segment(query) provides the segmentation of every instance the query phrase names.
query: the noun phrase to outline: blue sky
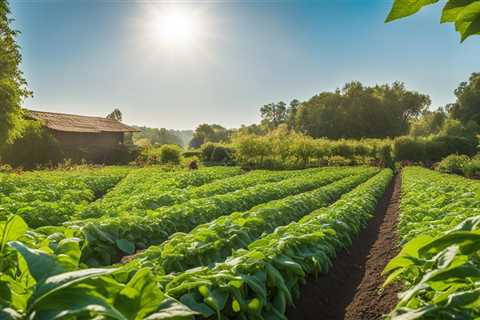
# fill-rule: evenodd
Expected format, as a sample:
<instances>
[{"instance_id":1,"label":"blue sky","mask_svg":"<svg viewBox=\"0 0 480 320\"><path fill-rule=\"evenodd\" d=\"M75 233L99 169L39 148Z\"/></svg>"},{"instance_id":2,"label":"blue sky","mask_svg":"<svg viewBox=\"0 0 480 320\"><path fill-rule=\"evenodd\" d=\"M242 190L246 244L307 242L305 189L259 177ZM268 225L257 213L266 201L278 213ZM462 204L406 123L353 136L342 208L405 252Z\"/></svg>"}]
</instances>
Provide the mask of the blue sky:
<instances>
[{"instance_id":1,"label":"blue sky","mask_svg":"<svg viewBox=\"0 0 480 320\"><path fill-rule=\"evenodd\" d=\"M333 90L354 79L369 85L399 80L405 82L407 87L430 95L433 108L454 101L453 90L473 72L480 71L480 37L472 37L461 45L452 25L438 24L441 6L433 6L410 18L388 24L383 23L391 4L391 0L250 1L237 2L215 1L168 3L157 1L96 1L10 0L16 28L23 32L18 41L22 48L24 73L36 97L26 101L24 106L38 110L105 116L115 107L122 109L125 123L190 130L201 123L217 123L230 128L259 121L259 106L276 101L305 100L322 91ZM195 12L196 30L192 45L178 45L158 40L157 22L151 12L164 12L165 7L177 7L184 11Z\"/></svg>"}]
</instances>

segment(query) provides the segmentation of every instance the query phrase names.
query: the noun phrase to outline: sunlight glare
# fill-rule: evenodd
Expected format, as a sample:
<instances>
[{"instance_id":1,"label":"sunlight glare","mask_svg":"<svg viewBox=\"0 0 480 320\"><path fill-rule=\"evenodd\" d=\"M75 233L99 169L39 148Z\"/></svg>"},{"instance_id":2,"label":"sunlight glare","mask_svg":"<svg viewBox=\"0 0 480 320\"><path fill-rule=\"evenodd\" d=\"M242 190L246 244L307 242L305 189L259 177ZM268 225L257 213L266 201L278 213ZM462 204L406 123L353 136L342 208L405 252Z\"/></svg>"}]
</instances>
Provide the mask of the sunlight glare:
<instances>
[{"instance_id":1,"label":"sunlight glare","mask_svg":"<svg viewBox=\"0 0 480 320\"><path fill-rule=\"evenodd\" d=\"M189 11L185 8L168 8L159 12L158 13L155 18L155 32L162 43L167 46L182 47L186 47L190 46L197 40L201 26L199 17L193 11Z\"/></svg>"}]
</instances>

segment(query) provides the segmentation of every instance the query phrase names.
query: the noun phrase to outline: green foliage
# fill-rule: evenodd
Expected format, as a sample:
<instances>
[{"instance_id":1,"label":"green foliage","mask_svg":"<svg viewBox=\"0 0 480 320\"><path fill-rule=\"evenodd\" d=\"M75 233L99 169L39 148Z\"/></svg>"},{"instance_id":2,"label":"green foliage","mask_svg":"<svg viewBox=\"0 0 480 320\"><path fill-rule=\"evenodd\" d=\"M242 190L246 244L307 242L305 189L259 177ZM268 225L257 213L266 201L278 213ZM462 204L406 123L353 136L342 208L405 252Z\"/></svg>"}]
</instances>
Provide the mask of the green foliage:
<instances>
[{"instance_id":1,"label":"green foliage","mask_svg":"<svg viewBox=\"0 0 480 320\"><path fill-rule=\"evenodd\" d=\"M179 164L181 159L182 150L179 146L175 145L162 145L160 149L159 157L160 163L165 164Z\"/></svg>"},{"instance_id":2,"label":"green foliage","mask_svg":"<svg viewBox=\"0 0 480 320\"><path fill-rule=\"evenodd\" d=\"M151 247L141 255L141 263L147 266L155 266L161 270L158 271L167 273L184 271L188 269L223 261L234 250L244 248L263 234L267 234L273 232L275 228L295 221L321 207L329 205L343 194L349 191L378 172L378 169L348 168L346 169L326 169L317 173L313 177L307 179L318 181L318 188L311 191L289 196L257 206L245 212L238 212L218 218L206 224L198 226L188 234L179 233L173 236L159 246Z\"/></svg>"},{"instance_id":3,"label":"green foliage","mask_svg":"<svg viewBox=\"0 0 480 320\"><path fill-rule=\"evenodd\" d=\"M233 158L233 150L223 145L209 142L202 145L201 149L202 161L209 163L228 163L232 162Z\"/></svg>"},{"instance_id":4,"label":"green foliage","mask_svg":"<svg viewBox=\"0 0 480 320\"><path fill-rule=\"evenodd\" d=\"M49 226L58 225L68 220L74 215L79 213L86 209L88 203L101 196L113 187L128 173L129 169L123 168L106 168L102 169L86 169L31 172L20 174L13 173L0 176L0 221L5 219L11 214L18 214L27 222L30 227L36 228L42 226Z\"/></svg>"},{"instance_id":5,"label":"green foliage","mask_svg":"<svg viewBox=\"0 0 480 320\"><path fill-rule=\"evenodd\" d=\"M34 121L24 121L25 124L19 137L18 137L11 143L4 145L0 150L0 155L1 161L15 167L22 167L28 169L32 169L40 165L55 164L59 162L63 159L63 153L61 148L56 140L40 122Z\"/></svg>"},{"instance_id":6,"label":"green foliage","mask_svg":"<svg viewBox=\"0 0 480 320\"><path fill-rule=\"evenodd\" d=\"M188 232L198 225L237 211L245 211L259 204L315 189L318 185L318 181L306 178L318 169L311 169L306 171L299 172L295 177L275 182L260 182L250 187L227 193L214 195L207 198L192 199L172 206L159 208L154 211L148 211L141 214L129 214L111 218L104 218L78 221L70 223L72 227L81 229L88 242L84 255L87 262L92 265L108 264L122 257L126 253L121 251L116 242L120 239L125 239L135 244L136 248L143 249L153 244L158 244L164 241L171 235L177 232Z\"/></svg>"},{"instance_id":7,"label":"green foliage","mask_svg":"<svg viewBox=\"0 0 480 320\"><path fill-rule=\"evenodd\" d=\"M21 121L22 115L21 104L24 98L32 95L27 89L27 84L20 69L22 59L19 46L17 44L15 39L19 32L11 29L12 20L10 16L9 6L7 0L1 0L0 3L0 107L0 146L7 142L12 142L18 135L22 126Z\"/></svg>"},{"instance_id":8,"label":"green foliage","mask_svg":"<svg viewBox=\"0 0 480 320\"><path fill-rule=\"evenodd\" d=\"M201 147L204 143L211 142L217 143L218 142L229 142L232 132L232 131L225 128L217 124L211 124L213 125L206 124L202 124L197 127L189 144L190 148L195 149Z\"/></svg>"},{"instance_id":9,"label":"green foliage","mask_svg":"<svg viewBox=\"0 0 480 320\"><path fill-rule=\"evenodd\" d=\"M479 258L480 240L480 206L478 196L480 186L478 182L452 175L445 175L425 169L412 167L403 170L402 197L400 208L400 234L404 245L399 255L390 261L383 272L388 275L384 286L400 280L403 284L402 291L399 295L400 300L390 315L388 319L474 319L480 316L478 309L480 270Z\"/></svg>"},{"instance_id":10,"label":"green foliage","mask_svg":"<svg viewBox=\"0 0 480 320\"><path fill-rule=\"evenodd\" d=\"M446 113L442 110L432 112L430 111L425 111L420 118L412 121L410 128L410 135L416 137L427 136L431 135L438 134L441 128L443 127L447 117Z\"/></svg>"},{"instance_id":11,"label":"green foliage","mask_svg":"<svg viewBox=\"0 0 480 320\"><path fill-rule=\"evenodd\" d=\"M117 108L115 108L111 113L106 116L107 119L110 119L122 122L122 112Z\"/></svg>"},{"instance_id":12,"label":"green foliage","mask_svg":"<svg viewBox=\"0 0 480 320\"><path fill-rule=\"evenodd\" d=\"M172 168L152 166L132 171L112 190L102 198L91 204L83 211L78 216L78 218L87 218L105 216L119 216L123 214L136 215L143 215L147 209L153 210L162 207L181 203L191 199L203 197L205 191L201 191L210 186L212 191L211 195L222 192L218 189L218 184L214 181L232 177L232 189L222 188L222 190L236 190L235 177L243 173L237 168L205 168L193 171L175 170ZM206 187L195 188L204 185Z\"/></svg>"},{"instance_id":13,"label":"green foliage","mask_svg":"<svg viewBox=\"0 0 480 320\"><path fill-rule=\"evenodd\" d=\"M327 272L337 252L351 244L352 240L366 225L392 177L391 170L384 170L340 199L329 207L316 210L298 221L278 228L273 232L249 244L247 249L236 250L225 262L209 267L191 269L182 273L167 275L159 279L167 294L178 299L194 310L200 312L202 317L241 318L285 319L286 306L293 305L293 298L299 295L301 285L308 275L314 275Z\"/></svg>"},{"instance_id":14,"label":"green foliage","mask_svg":"<svg viewBox=\"0 0 480 320\"><path fill-rule=\"evenodd\" d=\"M455 25L455 29L461 36L461 40L462 42L470 36L480 34L480 1L474 0L448 0L443 8L441 23L452 23ZM391 10L386 20L388 22L415 14L416 13L426 6L439 2L439 0L395 0Z\"/></svg>"},{"instance_id":15,"label":"green foliage","mask_svg":"<svg viewBox=\"0 0 480 320\"><path fill-rule=\"evenodd\" d=\"M301 105L296 112L296 124L295 129L316 138L325 137L335 139L383 138L400 136L406 134L409 129L409 122L425 110L430 103L429 97L420 93L407 90L403 83L396 82L391 85L385 85L370 87L365 87L359 82L352 82L346 84L342 90L338 89L334 92L323 92L313 97Z\"/></svg>"},{"instance_id":16,"label":"green foliage","mask_svg":"<svg viewBox=\"0 0 480 320\"><path fill-rule=\"evenodd\" d=\"M456 102L448 106L450 112L453 118L459 120L465 124L473 120L476 124L480 124L480 110L477 108L480 103L480 73L473 73L470 77L468 82L462 82L459 86L455 91L455 94L457 98Z\"/></svg>"},{"instance_id":17,"label":"green foliage","mask_svg":"<svg viewBox=\"0 0 480 320\"><path fill-rule=\"evenodd\" d=\"M438 164L437 169L438 171L446 173L462 174L464 173L464 169L466 165L470 160L469 156L463 155L450 155L445 158Z\"/></svg>"},{"instance_id":18,"label":"green foliage","mask_svg":"<svg viewBox=\"0 0 480 320\"><path fill-rule=\"evenodd\" d=\"M417 162L421 162L425 160L425 145L424 140L411 138L412 137L401 137L394 140L393 151L395 155L395 160L400 161L405 161L405 160Z\"/></svg>"},{"instance_id":19,"label":"green foliage","mask_svg":"<svg viewBox=\"0 0 480 320\"><path fill-rule=\"evenodd\" d=\"M188 145L188 143L191 139L192 135L193 134L191 130L169 130L164 128L156 129L158 128L139 127L135 127L142 131L133 133L133 143L141 147L153 146L167 144L173 144L178 145L183 147Z\"/></svg>"},{"instance_id":20,"label":"green foliage","mask_svg":"<svg viewBox=\"0 0 480 320\"><path fill-rule=\"evenodd\" d=\"M0 318L5 319L78 319L106 318L119 320L136 319L168 319L190 319L196 313L177 301L168 297L157 287L154 275L147 269L138 269L132 277L128 277L128 270L114 268L96 269L85 269L80 265L81 247L78 239L67 233L61 234L66 238L56 243L52 237L45 237L28 229L24 221L19 216L11 216L8 220L0 223L0 297Z\"/></svg>"},{"instance_id":21,"label":"green foliage","mask_svg":"<svg viewBox=\"0 0 480 320\"><path fill-rule=\"evenodd\" d=\"M388 155L391 151L391 141L387 140L372 139L358 140L339 140L315 139L305 135L292 133L281 126L280 127L263 136L248 134L238 133L234 138L231 146L235 149L235 156L238 163L245 167L277 169L280 168L303 168L311 166L319 166L328 165L329 159L332 164L336 159L344 165L355 164L370 164L372 159L376 159L379 165L386 165L385 160L389 160ZM383 148L383 153L379 152Z\"/></svg>"}]
</instances>

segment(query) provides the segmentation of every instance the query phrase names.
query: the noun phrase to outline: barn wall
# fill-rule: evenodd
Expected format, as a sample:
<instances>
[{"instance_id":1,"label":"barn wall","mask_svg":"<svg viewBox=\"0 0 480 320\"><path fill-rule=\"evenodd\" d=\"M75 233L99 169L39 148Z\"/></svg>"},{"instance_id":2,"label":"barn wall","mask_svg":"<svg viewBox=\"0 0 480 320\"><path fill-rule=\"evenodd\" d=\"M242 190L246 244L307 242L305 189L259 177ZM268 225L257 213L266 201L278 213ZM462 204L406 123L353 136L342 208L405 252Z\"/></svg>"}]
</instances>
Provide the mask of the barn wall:
<instances>
[{"instance_id":1,"label":"barn wall","mask_svg":"<svg viewBox=\"0 0 480 320\"><path fill-rule=\"evenodd\" d=\"M61 132L52 130L52 133L57 140L58 140L60 144L68 146L87 146L108 147L112 148L117 146L123 142L123 132L115 133L85 133L65 132Z\"/></svg>"}]
</instances>

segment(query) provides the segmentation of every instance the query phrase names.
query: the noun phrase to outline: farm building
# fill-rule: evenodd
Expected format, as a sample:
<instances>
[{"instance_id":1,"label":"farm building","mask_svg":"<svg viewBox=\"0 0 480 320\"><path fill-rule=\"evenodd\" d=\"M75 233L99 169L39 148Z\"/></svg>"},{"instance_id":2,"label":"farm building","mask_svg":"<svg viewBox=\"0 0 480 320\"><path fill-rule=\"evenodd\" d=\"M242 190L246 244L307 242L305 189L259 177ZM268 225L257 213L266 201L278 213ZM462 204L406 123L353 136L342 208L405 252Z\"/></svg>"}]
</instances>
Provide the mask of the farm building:
<instances>
[{"instance_id":1,"label":"farm building","mask_svg":"<svg viewBox=\"0 0 480 320\"><path fill-rule=\"evenodd\" d=\"M127 163L135 158L136 147L125 143L125 134L140 131L140 130L126 125L116 120L106 118L57 113L38 111L25 110L25 116L27 119L40 121L57 141L64 159L70 159L76 162L83 160L93 163L114 164L120 164Z\"/></svg>"}]
</instances>

